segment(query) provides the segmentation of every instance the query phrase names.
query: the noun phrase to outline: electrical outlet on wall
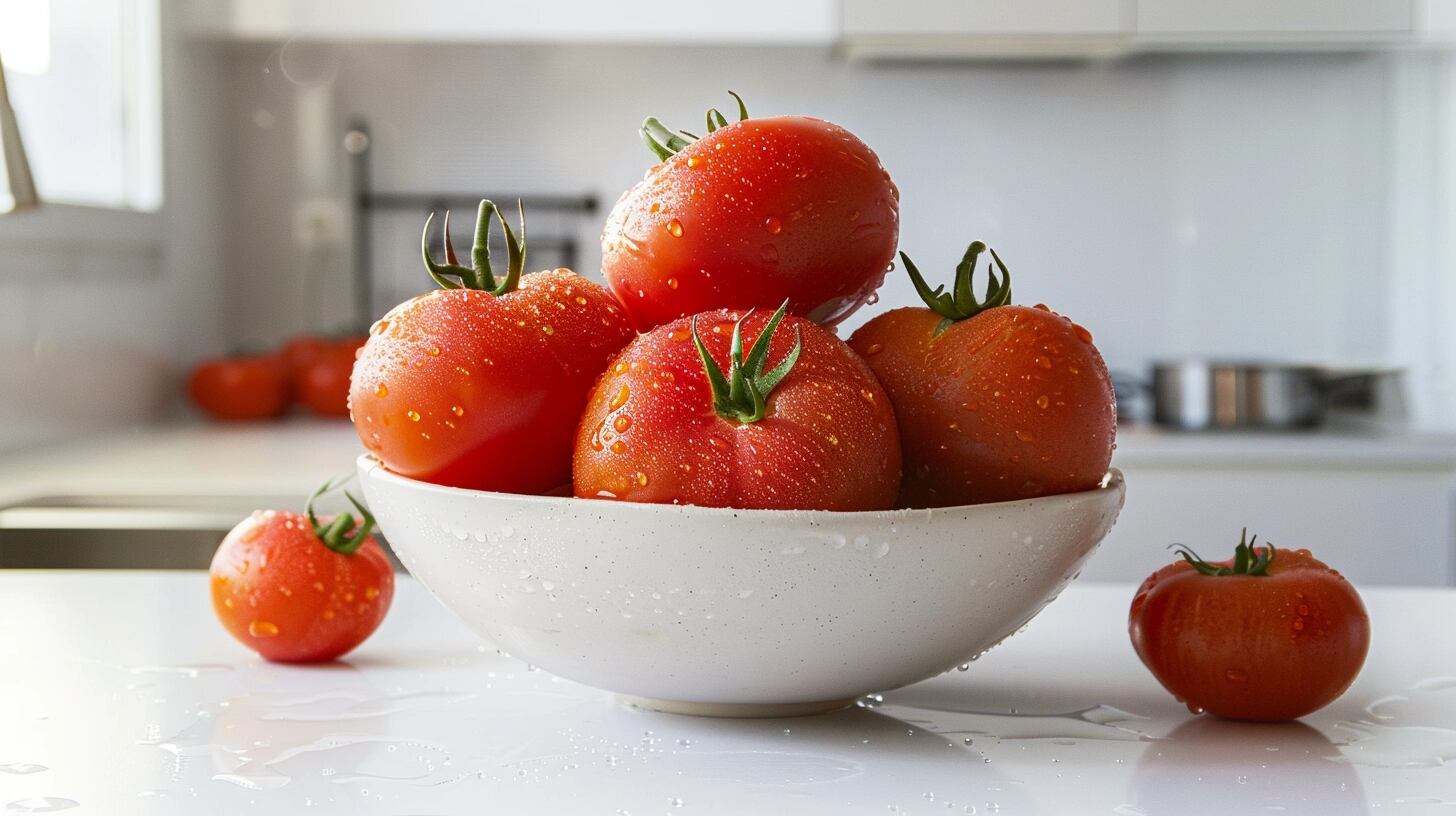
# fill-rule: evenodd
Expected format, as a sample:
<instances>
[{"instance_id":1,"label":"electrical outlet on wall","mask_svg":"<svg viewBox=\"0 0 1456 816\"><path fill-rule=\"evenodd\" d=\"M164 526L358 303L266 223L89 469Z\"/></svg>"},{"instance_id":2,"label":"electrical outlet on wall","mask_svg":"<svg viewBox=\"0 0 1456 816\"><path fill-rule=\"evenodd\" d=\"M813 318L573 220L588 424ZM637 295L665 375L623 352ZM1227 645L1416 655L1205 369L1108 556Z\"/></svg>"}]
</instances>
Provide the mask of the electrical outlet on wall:
<instances>
[{"instance_id":1,"label":"electrical outlet on wall","mask_svg":"<svg viewBox=\"0 0 1456 816\"><path fill-rule=\"evenodd\" d=\"M346 208L342 201L326 198L315 198L302 201L295 206L293 234L295 242L302 248L310 250L335 249L342 247L346 238Z\"/></svg>"}]
</instances>

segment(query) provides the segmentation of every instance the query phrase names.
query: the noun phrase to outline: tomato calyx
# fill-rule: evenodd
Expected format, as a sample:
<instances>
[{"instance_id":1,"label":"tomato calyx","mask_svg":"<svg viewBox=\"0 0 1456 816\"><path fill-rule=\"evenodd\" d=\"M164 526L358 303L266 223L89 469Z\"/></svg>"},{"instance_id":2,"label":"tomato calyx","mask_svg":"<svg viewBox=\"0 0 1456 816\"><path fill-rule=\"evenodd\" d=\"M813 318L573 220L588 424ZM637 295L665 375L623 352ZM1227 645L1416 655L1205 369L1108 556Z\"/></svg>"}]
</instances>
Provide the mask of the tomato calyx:
<instances>
[{"instance_id":1,"label":"tomato calyx","mask_svg":"<svg viewBox=\"0 0 1456 816\"><path fill-rule=\"evenodd\" d=\"M745 357L741 330L743 322L753 313L751 309L735 322L730 345L730 369L726 377L698 335L696 315L690 322L692 337L703 364L712 392L714 410L721 418L745 424L762 420L767 414L767 397L791 371L802 350L802 333L796 329L795 345L778 365L766 372L764 368L772 337L785 315L788 304L787 298L765 325Z\"/></svg>"},{"instance_id":2,"label":"tomato calyx","mask_svg":"<svg viewBox=\"0 0 1456 816\"><path fill-rule=\"evenodd\" d=\"M683 130L675 132L666 127L655 117L647 117L640 129L640 133L647 146L661 161L665 161L701 137ZM710 108L706 114L707 133L712 133L730 123L727 119L717 108ZM736 100L738 106L739 122L749 118L744 101L738 94L730 90L728 93Z\"/></svg>"},{"instance_id":3,"label":"tomato calyx","mask_svg":"<svg viewBox=\"0 0 1456 816\"><path fill-rule=\"evenodd\" d=\"M1222 566L1206 562L1189 548L1179 544L1171 545L1193 568L1204 575L1219 576L1242 575L1260 577L1267 577L1269 567L1274 559L1275 549L1272 544L1267 544L1260 548L1256 546L1257 536L1247 539L1247 528L1242 531L1231 566Z\"/></svg>"},{"instance_id":4,"label":"tomato calyx","mask_svg":"<svg viewBox=\"0 0 1456 816\"><path fill-rule=\"evenodd\" d=\"M362 516L357 522L351 513L340 513L327 524L321 523L313 509L313 502L322 495L334 489L337 485L334 479L330 479L318 488L308 499L305 505L305 513L314 532L323 544L333 551L349 556L357 551L370 534L375 524L375 519L356 497L347 491L343 493Z\"/></svg>"},{"instance_id":5,"label":"tomato calyx","mask_svg":"<svg viewBox=\"0 0 1456 816\"><path fill-rule=\"evenodd\" d=\"M969 318L985 310L1011 304L1011 288L1009 271L996 252L980 240L971 242L961 261L955 268L955 275L952 291L946 293L944 284L931 289L918 269L904 251L899 253L908 274L918 294L928 307L946 319L936 329L937 334L955 322ZM985 300L977 300L972 287L972 280L979 256L989 250L994 265L988 265ZM1000 278L995 273L999 268Z\"/></svg>"},{"instance_id":6,"label":"tomato calyx","mask_svg":"<svg viewBox=\"0 0 1456 816\"><path fill-rule=\"evenodd\" d=\"M472 265L468 267L458 264L449 229L450 212L446 211L444 222L444 245L447 263L439 264L432 258L429 242L434 213L429 214L424 228L421 246L424 263L431 278L443 288L452 289L464 288L485 291L495 296L501 296L516 289L524 267L525 255L525 230L523 210L520 210L520 235L519 239L506 222L502 213L490 200L482 199L479 206L471 257ZM490 225L492 216L499 220L505 235L508 257L508 265L506 277L498 283L491 267L489 244ZM458 282L449 277L459 278Z\"/></svg>"}]
</instances>

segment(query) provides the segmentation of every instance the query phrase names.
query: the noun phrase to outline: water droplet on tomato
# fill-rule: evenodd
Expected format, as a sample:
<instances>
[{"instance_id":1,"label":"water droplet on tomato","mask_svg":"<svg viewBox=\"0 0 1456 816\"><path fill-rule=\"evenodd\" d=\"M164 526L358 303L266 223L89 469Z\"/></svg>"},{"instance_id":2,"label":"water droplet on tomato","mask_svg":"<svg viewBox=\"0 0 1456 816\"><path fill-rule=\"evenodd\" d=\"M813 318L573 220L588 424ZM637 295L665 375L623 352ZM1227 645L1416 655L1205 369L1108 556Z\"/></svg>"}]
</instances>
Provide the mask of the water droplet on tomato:
<instances>
[{"instance_id":1,"label":"water droplet on tomato","mask_svg":"<svg viewBox=\"0 0 1456 816\"><path fill-rule=\"evenodd\" d=\"M1050 369L1052 366L1052 361L1047 357L1043 355L1037 355L1034 360L1035 364L1042 369Z\"/></svg>"},{"instance_id":2,"label":"water droplet on tomato","mask_svg":"<svg viewBox=\"0 0 1456 816\"><path fill-rule=\"evenodd\" d=\"M1229 682L1240 683L1245 682L1248 678L1247 674L1244 671L1236 669L1228 669L1225 673L1225 677Z\"/></svg>"},{"instance_id":3,"label":"water droplet on tomato","mask_svg":"<svg viewBox=\"0 0 1456 816\"><path fill-rule=\"evenodd\" d=\"M1308 605L1301 604L1297 610L1298 615L1303 616L1308 616L1310 612Z\"/></svg>"},{"instance_id":4,"label":"water droplet on tomato","mask_svg":"<svg viewBox=\"0 0 1456 816\"><path fill-rule=\"evenodd\" d=\"M631 417L625 414L621 414L616 417L613 422L613 428L619 433L624 432L630 428L632 423Z\"/></svg>"},{"instance_id":5,"label":"water droplet on tomato","mask_svg":"<svg viewBox=\"0 0 1456 816\"><path fill-rule=\"evenodd\" d=\"M1041 409L1046 409L1049 405L1049 398L1045 395L1040 395L1036 400L1036 405Z\"/></svg>"},{"instance_id":6,"label":"water droplet on tomato","mask_svg":"<svg viewBox=\"0 0 1456 816\"><path fill-rule=\"evenodd\" d=\"M584 296L577 295L573 300L579 305L587 305L588 301Z\"/></svg>"},{"instance_id":7,"label":"water droplet on tomato","mask_svg":"<svg viewBox=\"0 0 1456 816\"><path fill-rule=\"evenodd\" d=\"M421 415L418 411L414 410L409 410L406 415L411 421L415 422L419 422L421 419Z\"/></svg>"},{"instance_id":8,"label":"water droplet on tomato","mask_svg":"<svg viewBox=\"0 0 1456 816\"><path fill-rule=\"evenodd\" d=\"M436 346L432 346L427 350L428 356L436 357L440 356L441 352L440 347Z\"/></svg>"},{"instance_id":9,"label":"water droplet on tomato","mask_svg":"<svg viewBox=\"0 0 1456 816\"><path fill-rule=\"evenodd\" d=\"M828 434L827 438L831 445L835 446L839 445L839 440L836 434Z\"/></svg>"},{"instance_id":10,"label":"water droplet on tomato","mask_svg":"<svg viewBox=\"0 0 1456 816\"><path fill-rule=\"evenodd\" d=\"M849 215L849 221L854 222L858 220L861 214L859 210L853 210Z\"/></svg>"},{"instance_id":11,"label":"water droplet on tomato","mask_svg":"<svg viewBox=\"0 0 1456 816\"><path fill-rule=\"evenodd\" d=\"M649 211L653 214L657 214L662 210L662 206L660 202L653 202L650 206Z\"/></svg>"},{"instance_id":12,"label":"water droplet on tomato","mask_svg":"<svg viewBox=\"0 0 1456 816\"><path fill-rule=\"evenodd\" d=\"M1023 430L1018 430L1014 433L1017 439L1023 442L1032 442L1036 437L1030 432Z\"/></svg>"},{"instance_id":13,"label":"water droplet on tomato","mask_svg":"<svg viewBox=\"0 0 1456 816\"><path fill-rule=\"evenodd\" d=\"M719 151L724 150L726 145L723 141L719 141L714 145L714 149Z\"/></svg>"},{"instance_id":14,"label":"water droplet on tomato","mask_svg":"<svg viewBox=\"0 0 1456 816\"><path fill-rule=\"evenodd\" d=\"M1032 308L1043 311L1050 311L1049 307L1043 303L1037 303Z\"/></svg>"},{"instance_id":15,"label":"water droplet on tomato","mask_svg":"<svg viewBox=\"0 0 1456 816\"><path fill-rule=\"evenodd\" d=\"M380 382L375 391L376 398L384 398L388 396L389 391L385 383Z\"/></svg>"},{"instance_id":16,"label":"water droplet on tomato","mask_svg":"<svg viewBox=\"0 0 1456 816\"><path fill-rule=\"evenodd\" d=\"M667 279L666 283L669 288L675 290L679 287L679 282L675 277L671 277Z\"/></svg>"},{"instance_id":17,"label":"water droplet on tomato","mask_svg":"<svg viewBox=\"0 0 1456 816\"><path fill-rule=\"evenodd\" d=\"M1300 619L1296 619L1293 623L1293 630L1299 631L1303 630L1305 626L1305 622Z\"/></svg>"},{"instance_id":18,"label":"water droplet on tomato","mask_svg":"<svg viewBox=\"0 0 1456 816\"><path fill-rule=\"evenodd\" d=\"M620 361L615 364L613 369L615 374L620 374L624 373L628 370L627 363Z\"/></svg>"},{"instance_id":19,"label":"water droplet on tomato","mask_svg":"<svg viewBox=\"0 0 1456 816\"><path fill-rule=\"evenodd\" d=\"M873 356L883 350L882 344L874 343L867 348L865 352L865 356Z\"/></svg>"},{"instance_id":20,"label":"water droplet on tomato","mask_svg":"<svg viewBox=\"0 0 1456 816\"><path fill-rule=\"evenodd\" d=\"M238 569L240 574L247 574L249 571L251 565L249 560L244 559L240 564Z\"/></svg>"},{"instance_id":21,"label":"water droplet on tomato","mask_svg":"<svg viewBox=\"0 0 1456 816\"><path fill-rule=\"evenodd\" d=\"M451 411L455 416L460 417L464 415L465 412L462 406L454 405L456 406L451 406Z\"/></svg>"},{"instance_id":22,"label":"water droplet on tomato","mask_svg":"<svg viewBox=\"0 0 1456 816\"><path fill-rule=\"evenodd\" d=\"M649 477L644 472L637 472L634 477L637 484L644 487L648 485L649 481Z\"/></svg>"},{"instance_id":23,"label":"water droplet on tomato","mask_svg":"<svg viewBox=\"0 0 1456 816\"><path fill-rule=\"evenodd\" d=\"M690 156L686 163L689 168L696 168L706 163L706 160L698 156Z\"/></svg>"},{"instance_id":24,"label":"water droplet on tomato","mask_svg":"<svg viewBox=\"0 0 1456 816\"><path fill-rule=\"evenodd\" d=\"M690 332L686 329L674 329L669 334L669 339L676 341L684 341L690 338Z\"/></svg>"},{"instance_id":25,"label":"water droplet on tomato","mask_svg":"<svg viewBox=\"0 0 1456 816\"><path fill-rule=\"evenodd\" d=\"M779 235L782 230L782 221L776 216L769 215L763 223L764 229L771 235Z\"/></svg>"},{"instance_id":26,"label":"water droplet on tomato","mask_svg":"<svg viewBox=\"0 0 1456 816\"><path fill-rule=\"evenodd\" d=\"M1203 707L1190 703L1185 703L1186 707L1191 714L1198 715L1205 713L1205 709Z\"/></svg>"},{"instance_id":27,"label":"water droplet on tomato","mask_svg":"<svg viewBox=\"0 0 1456 816\"><path fill-rule=\"evenodd\" d=\"M248 629L249 634L256 638L267 638L276 636L279 632L278 626L270 621L262 620L254 620L249 624Z\"/></svg>"},{"instance_id":28,"label":"water droplet on tomato","mask_svg":"<svg viewBox=\"0 0 1456 816\"><path fill-rule=\"evenodd\" d=\"M681 237L683 233L683 226L680 221L676 219L672 219L666 226L667 231L674 237Z\"/></svg>"},{"instance_id":29,"label":"water droplet on tomato","mask_svg":"<svg viewBox=\"0 0 1456 816\"><path fill-rule=\"evenodd\" d=\"M548 324L546 324L541 327L541 331L548 336L554 335L554 327Z\"/></svg>"},{"instance_id":30,"label":"water droplet on tomato","mask_svg":"<svg viewBox=\"0 0 1456 816\"><path fill-rule=\"evenodd\" d=\"M611 452L615 454L622 454L627 450L627 446L620 440L613 442L610 448ZM600 449L599 445L597 449Z\"/></svg>"},{"instance_id":31,"label":"water droplet on tomato","mask_svg":"<svg viewBox=\"0 0 1456 816\"><path fill-rule=\"evenodd\" d=\"M1073 324L1073 330L1078 339L1085 343L1091 343L1093 338L1091 333L1084 327L1078 324Z\"/></svg>"},{"instance_id":32,"label":"water droplet on tomato","mask_svg":"<svg viewBox=\"0 0 1456 816\"><path fill-rule=\"evenodd\" d=\"M776 247L772 244L764 244L760 249L759 254L761 259L764 263L775 264L779 261L779 253Z\"/></svg>"},{"instance_id":33,"label":"water droplet on tomato","mask_svg":"<svg viewBox=\"0 0 1456 816\"><path fill-rule=\"evenodd\" d=\"M615 411L621 408L628 400L630 393L627 384L622 384L618 391L609 404L609 410Z\"/></svg>"}]
</instances>

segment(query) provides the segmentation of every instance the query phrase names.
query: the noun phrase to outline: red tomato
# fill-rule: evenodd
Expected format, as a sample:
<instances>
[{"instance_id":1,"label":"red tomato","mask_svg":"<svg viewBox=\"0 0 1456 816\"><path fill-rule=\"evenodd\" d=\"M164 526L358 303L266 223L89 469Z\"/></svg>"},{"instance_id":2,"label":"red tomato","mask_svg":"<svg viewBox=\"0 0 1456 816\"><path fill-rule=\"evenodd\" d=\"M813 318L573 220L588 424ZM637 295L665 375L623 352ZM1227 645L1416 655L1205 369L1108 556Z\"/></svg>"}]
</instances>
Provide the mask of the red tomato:
<instances>
[{"instance_id":1,"label":"red tomato","mask_svg":"<svg viewBox=\"0 0 1456 816\"><path fill-rule=\"evenodd\" d=\"M317 350L310 360L292 371L292 383L296 399L318 415L328 417L347 417L351 374L357 354L364 344L364 338L346 338L328 343Z\"/></svg>"},{"instance_id":2,"label":"red tomato","mask_svg":"<svg viewBox=\"0 0 1456 816\"><path fill-rule=\"evenodd\" d=\"M826 324L837 323L867 301L883 281L898 238L898 190L872 150L850 132L829 122L804 116L782 116L714 125L705 137L689 143L650 118L642 132L663 161L621 197L608 218L602 237L604 276L639 330L714 308L774 308L787 298L790 312Z\"/></svg>"},{"instance_id":3,"label":"red tomato","mask_svg":"<svg viewBox=\"0 0 1456 816\"><path fill-rule=\"evenodd\" d=\"M623 351L595 388L577 433L574 471L576 495L644 502L775 509L871 510L891 507L900 483L900 453L894 415L885 394L865 365L831 332L807 320L783 316L782 309L772 317L718 310L667 324L639 337ZM745 357L738 340L758 337Z\"/></svg>"},{"instance_id":4,"label":"red tomato","mask_svg":"<svg viewBox=\"0 0 1456 816\"><path fill-rule=\"evenodd\" d=\"M221 623L236 639L268 660L284 662L313 662L333 660L355 648L377 628L391 604L395 579L389 560L370 533L374 520L361 508L365 519L358 523L348 514L320 520L311 511L312 498L306 512L257 511L234 528L223 541L210 564L210 584L213 607Z\"/></svg>"},{"instance_id":5,"label":"red tomato","mask_svg":"<svg viewBox=\"0 0 1456 816\"><path fill-rule=\"evenodd\" d=\"M319 356L323 351L331 345L331 341L323 336L308 334L293 336L285 341L279 350L279 356L287 367L291 374L301 370Z\"/></svg>"},{"instance_id":6,"label":"red tomato","mask_svg":"<svg viewBox=\"0 0 1456 816\"><path fill-rule=\"evenodd\" d=\"M258 355L204 360L193 369L188 382L188 393L195 405L212 418L223 420L256 420L280 416L288 406L288 381L286 367L274 356Z\"/></svg>"},{"instance_id":7,"label":"red tomato","mask_svg":"<svg viewBox=\"0 0 1456 816\"><path fill-rule=\"evenodd\" d=\"M1103 478L1110 462L1116 434L1115 396L1107 369L1087 330L1043 307L1010 306L1009 273L996 257L1002 278L995 280L985 303L975 301L969 281L984 244L974 242L958 268L954 293L931 292L910 260L902 255L906 268L930 308L900 308L879 316L857 330L849 343L867 361L888 392L899 420L906 472L900 504L913 507L949 506L1019 499L1092 489Z\"/></svg>"},{"instance_id":8,"label":"red tomato","mask_svg":"<svg viewBox=\"0 0 1456 816\"><path fill-rule=\"evenodd\" d=\"M1257 547L1241 540L1232 561L1205 563L1186 551L1183 560L1158 570L1143 583L1133 600L1129 615L1130 636L1137 653L1161 684L1196 713L1207 711L1229 719L1272 721L1296 719L1329 704L1348 688L1364 663L1370 636L1368 615L1357 592L1347 580L1306 551Z\"/></svg>"},{"instance_id":9,"label":"red tomato","mask_svg":"<svg viewBox=\"0 0 1456 816\"><path fill-rule=\"evenodd\" d=\"M350 396L352 416L361 440L390 470L410 478L459 487L521 493L544 493L570 483L573 434L594 380L634 334L618 304L605 289L563 268L520 276L525 250L507 227L511 269L499 286L489 271L486 243L494 205L482 202L473 269L455 265L453 248L447 248L447 266L426 259L432 275L446 287L400 304L376 324L354 368Z\"/></svg>"}]
</instances>

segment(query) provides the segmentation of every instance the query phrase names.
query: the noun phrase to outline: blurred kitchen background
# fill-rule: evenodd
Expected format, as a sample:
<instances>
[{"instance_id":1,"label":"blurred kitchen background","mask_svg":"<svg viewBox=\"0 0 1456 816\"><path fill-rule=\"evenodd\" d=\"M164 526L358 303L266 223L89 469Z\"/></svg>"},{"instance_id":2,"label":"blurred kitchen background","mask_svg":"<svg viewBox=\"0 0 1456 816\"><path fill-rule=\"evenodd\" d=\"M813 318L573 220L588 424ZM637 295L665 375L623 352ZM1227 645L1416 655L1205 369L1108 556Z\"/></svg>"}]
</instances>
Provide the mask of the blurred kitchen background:
<instances>
[{"instance_id":1,"label":"blurred kitchen background","mask_svg":"<svg viewBox=\"0 0 1456 816\"><path fill-rule=\"evenodd\" d=\"M1456 584L1456 2L1446 0L944 0L896 4L867 0L693 4L431 0L330 3L301 0L5 0L0 5L0 57L40 207L29 209L10 129L0 217L0 566L200 566L239 514L256 506L292 506L326 476L347 472L360 449L350 424L297 409L283 421L222 424L205 420L185 398L186 373L205 356L275 348L292 336L360 330L396 301L429 288L418 259L419 228L429 208L454 206L458 238L468 237L472 200L526 198L533 268L564 264L598 277L598 230L609 206L653 161L636 132L647 114L690 129L735 89L755 114L810 113L847 125L877 151L902 191L902 245L925 270L949 270L972 237L994 245L1015 273L1018 302L1044 302L1088 326L1118 379L1126 416L1116 460L1131 485L1124 517L1087 570L1088 577L1138 579L1167 558L1170 541L1221 552L1244 525L1283 546L1312 546L1360 582ZM847 330L880 309L917 302L898 271Z\"/></svg>"}]
</instances>

